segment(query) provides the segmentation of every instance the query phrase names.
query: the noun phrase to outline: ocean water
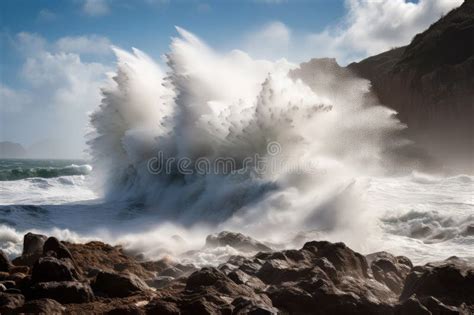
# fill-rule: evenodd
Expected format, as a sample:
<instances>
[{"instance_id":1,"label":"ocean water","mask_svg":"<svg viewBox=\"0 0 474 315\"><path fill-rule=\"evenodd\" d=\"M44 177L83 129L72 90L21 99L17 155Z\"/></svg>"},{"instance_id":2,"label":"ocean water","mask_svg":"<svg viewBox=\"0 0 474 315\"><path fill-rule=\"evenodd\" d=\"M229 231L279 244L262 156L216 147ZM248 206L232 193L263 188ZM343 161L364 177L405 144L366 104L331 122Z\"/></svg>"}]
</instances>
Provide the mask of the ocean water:
<instances>
[{"instance_id":1,"label":"ocean water","mask_svg":"<svg viewBox=\"0 0 474 315\"><path fill-rule=\"evenodd\" d=\"M190 255L188 251L202 248L207 234L220 231L225 225L202 226L184 226L160 221L160 217L139 203L119 201L106 201L95 193L90 177L94 174L67 175L52 177L47 173L47 178L31 177L16 180L0 181L0 247L12 256L21 254L22 237L28 230L57 236L66 240L81 242L98 239L115 244L121 244L131 251L145 253L151 258L158 258L166 255L200 265L216 264L233 254L243 254L231 248L207 249ZM359 221L357 216L363 216L364 224L359 227L364 236L354 241L354 232L349 228L347 236L343 232L335 235L326 229L311 229L285 232L288 241L279 243L270 238L259 237L276 248L299 246L305 241L311 239L329 239L333 241L343 241L366 254L381 250L407 256L415 262L420 263L448 258L453 255L473 259L474 233L474 177L465 175L446 177L428 175L414 172L410 176L359 178L366 189L366 203L368 208L362 213L353 213L349 220ZM35 168L56 167L62 169L69 166L71 161L32 160L0 161L4 167L8 162L12 167ZM75 165L86 166L85 161L74 161ZM242 227L244 233L250 232Z\"/></svg>"},{"instance_id":2,"label":"ocean water","mask_svg":"<svg viewBox=\"0 0 474 315\"><path fill-rule=\"evenodd\" d=\"M203 248L207 235L224 230L240 232L265 242L273 248L296 248L309 240L320 239L345 242L350 247L364 254L384 250L407 256L418 264L455 255L471 259L474 239L474 178L468 175L446 176L423 174L416 171L426 162L415 154L418 146L402 136L406 126L398 120L394 111L380 104L371 91L370 82L360 78L328 59L295 64L283 59L277 61L257 60L239 49L226 53L214 50L193 34L178 27L179 36L171 40L166 69L137 48L129 52L116 48L117 71L104 88L102 101L90 116L89 132L86 136L91 162L23 161L6 162L0 184L0 246L11 255L20 254L23 233L34 231L77 242L97 239L116 244L152 259L167 256L199 265L218 264L231 254L246 254L229 247ZM222 169L222 161L230 161L230 166Z\"/></svg>"}]
</instances>

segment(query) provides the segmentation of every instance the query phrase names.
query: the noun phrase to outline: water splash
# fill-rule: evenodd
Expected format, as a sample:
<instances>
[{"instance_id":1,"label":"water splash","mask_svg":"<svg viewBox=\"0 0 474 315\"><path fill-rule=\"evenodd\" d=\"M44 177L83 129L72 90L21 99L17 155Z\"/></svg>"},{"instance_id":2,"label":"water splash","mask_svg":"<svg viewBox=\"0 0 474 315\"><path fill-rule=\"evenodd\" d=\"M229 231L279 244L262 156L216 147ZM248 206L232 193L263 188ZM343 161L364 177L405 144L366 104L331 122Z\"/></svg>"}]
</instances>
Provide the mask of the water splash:
<instances>
[{"instance_id":1,"label":"water splash","mask_svg":"<svg viewBox=\"0 0 474 315\"><path fill-rule=\"evenodd\" d=\"M197 224L243 231L253 236L276 240L284 239L287 232L317 229L333 233L353 245L366 236L370 228L359 229L365 215L363 200L365 185L359 177L384 173L395 149L407 144L397 135L404 127L395 117L394 111L380 105L370 92L369 82L354 76L330 60L316 60L298 65L282 60L275 62L253 59L244 52L236 50L226 54L217 53L191 33L178 27L179 37L173 39L167 57L168 70L164 70L147 55L135 48L131 53L115 48L118 69L110 85L103 89L104 98L98 110L91 115L92 131L88 142L94 162L94 169L101 177L105 196L111 199L139 200L158 217L157 224L168 222L190 226ZM268 157L267 147L269 143L278 143L281 149L278 156L287 165L298 165L305 161L317 166L316 172L292 172L286 167L259 172L193 174L189 175L172 172L157 175L150 172L148 162L160 152L167 158L188 158L193 166L199 158L211 161L224 157L233 159L241 167L246 158L256 155Z\"/></svg>"}]
</instances>

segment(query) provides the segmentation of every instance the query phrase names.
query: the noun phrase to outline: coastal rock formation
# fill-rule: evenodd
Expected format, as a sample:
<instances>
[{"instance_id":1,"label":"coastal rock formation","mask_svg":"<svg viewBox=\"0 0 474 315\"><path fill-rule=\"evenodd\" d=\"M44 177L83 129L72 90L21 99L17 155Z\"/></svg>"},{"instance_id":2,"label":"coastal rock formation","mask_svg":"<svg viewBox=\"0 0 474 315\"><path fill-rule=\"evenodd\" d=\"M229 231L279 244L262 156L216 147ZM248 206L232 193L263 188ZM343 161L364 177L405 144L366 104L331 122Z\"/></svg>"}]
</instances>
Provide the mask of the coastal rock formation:
<instances>
[{"instance_id":1,"label":"coastal rock formation","mask_svg":"<svg viewBox=\"0 0 474 315\"><path fill-rule=\"evenodd\" d=\"M18 265L22 265L31 266L42 256L44 243L48 238L44 235L31 233L27 233L24 237L23 244L23 251L21 256L16 258L13 262L13 264Z\"/></svg>"},{"instance_id":2,"label":"coastal rock formation","mask_svg":"<svg viewBox=\"0 0 474 315\"><path fill-rule=\"evenodd\" d=\"M36 284L31 287L27 296L30 300L41 299L46 298L55 300L60 303L66 304L71 303L83 303L92 301L94 297L92 290L89 284L76 281L63 281L59 282L41 282Z\"/></svg>"},{"instance_id":3,"label":"coastal rock formation","mask_svg":"<svg viewBox=\"0 0 474 315\"><path fill-rule=\"evenodd\" d=\"M41 257L35 264L32 269L31 280L36 283L40 282L61 281L70 281L79 280L79 277L74 267L70 261L65 259L61 260L54 257Z\"/></svg>"},{"instance_id":4,"label":"coastal rock formation","mask_svg":"<svg viewBox=\"0 0 474 315\"><path fill-rule=\"evenodd\" d=\"M396 110L400 120L408 125L408 135L431 154L452 165L472 171L472 160L474 144L473 120L474 114L474 36L474 0L466 0L460 7L451 11L423 32L415 36L409 45L397 48L352 64L347 67L356 74L371 81L373 90L382 103Z\"/></svg>"},{"instance_id":5,"label":"coastal rock formation","mask_svg":"<svg viewBox=\"0 0 474 315\"><path fill-rule=\"evenodd\" d=\"M127 254L120 248L97 242L74 244L54 240L44 243L42 253L31 269L23 266L14 266L2 274L0 298L0 312L8 314L35 313L160 314L385 314L469 314L474 312L474 268L471 263L455 257L422 266L413 266L409 258L380 252L364 256L354 251L342 243L332 243L325 241L310 241L299 249L276 251L269 250L246 256L232 256L224 263L216 267L206 267L199 269L190 265L184 265L167 258L156 261L141 261L136 257ZM251 239L241 235L238 239ZM229 246L226 242L216 246ZM30 254L27 249L22 254Z\"/></svg>"},{"instance_id":6,"label":"coastal rock formation","mask_svg":"<svg viewBox=\"0 0 474 315\"><path fill-rule=\"evenodd\" d=\"M415 295L419 298L423 298L432 297L447 305L458 306L464 303L471 305L474 304L474 269L467 262L455 257L453 257L441 262L430 263L423 266L417 266L412 269L408 275L399 299L403 301Z\"/></svg>"},{"instance_id":7,"label":"coastal rock formation","mask_svg":"<svg viewBox=\"0 0 474 315\"><path fill-rule=\"evenodd\" d=\"M412 263L407 257L401 256L396 257L386 252L378 252L366 256L367 260L369 261L372 272L376 280L383 283L394 292L397 294L401 294L401 289L408 274L413 267Z\"/></svg>"}]
</instances>

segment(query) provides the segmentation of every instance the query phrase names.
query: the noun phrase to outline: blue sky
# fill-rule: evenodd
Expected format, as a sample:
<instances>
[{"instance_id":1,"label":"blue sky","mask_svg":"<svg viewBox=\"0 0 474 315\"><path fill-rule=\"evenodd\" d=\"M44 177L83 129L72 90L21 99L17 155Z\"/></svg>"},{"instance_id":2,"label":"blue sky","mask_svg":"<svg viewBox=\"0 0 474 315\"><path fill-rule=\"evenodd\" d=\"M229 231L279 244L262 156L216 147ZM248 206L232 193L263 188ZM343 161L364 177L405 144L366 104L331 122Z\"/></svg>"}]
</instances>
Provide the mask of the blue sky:
<instances>
[{"instance_id":1,"label":"blue sky","mask_svg":"<svg viewBox=\"0 0 474 315\"><path fill-rule=\"evenodd\" d=\"M110 48L111 44L126 49L136 47L158 60L167 50L170 37L177 36L176 25L194 33L215 49L223 53L237 48L246 51L253 57L273 60L284 58L298 63L314 57L335 57L341 65L408 43L415 34L423 30L443 14L460 4L462 0L380 0L376 1L354 0L343 1L333 0L247 0L243 1L103 0L1 0L0 5L0 71L0 141L7 140L18 142L26 146L37 143L45 143L44 147L53 146L49 150L58 157L80 157L84 148L84 135L87 124L87 114L100 103L100 87L104 82L107 72L113 71L115 58Z\"/></svg>"},{"instance_id":2,"label":"blue sky","mask_svg":"<svg viewBox=\"0 0 474 315\"><path fill-rule=\"evenodd\" d=\"M327 0L286 2L270 1L163 1L156 0L132 1L115 0L111 1L96 1L105 3L105 11L92 12L84 10L84 1L4 0L1 5L3 14L1 24L2 33L8 43L15 34L26 32L39 34L47 40L52 41L68 36L80 36L86 34L93 34L107 37L113 44L124 48L137 47L157 58L166 51L171 36L176 36L175 25L190 30L202 38L213 47L219 49L228 49L241 48L236 45L246 32L252 32L273 21L280 21L302 32L311 32L321 30L328 25L336 22L344 16L344 2ZM17 66L23 60L11 46L3 50L2 67L6 72L6 77L13 79Z\"/></svg>"}]
</instances>

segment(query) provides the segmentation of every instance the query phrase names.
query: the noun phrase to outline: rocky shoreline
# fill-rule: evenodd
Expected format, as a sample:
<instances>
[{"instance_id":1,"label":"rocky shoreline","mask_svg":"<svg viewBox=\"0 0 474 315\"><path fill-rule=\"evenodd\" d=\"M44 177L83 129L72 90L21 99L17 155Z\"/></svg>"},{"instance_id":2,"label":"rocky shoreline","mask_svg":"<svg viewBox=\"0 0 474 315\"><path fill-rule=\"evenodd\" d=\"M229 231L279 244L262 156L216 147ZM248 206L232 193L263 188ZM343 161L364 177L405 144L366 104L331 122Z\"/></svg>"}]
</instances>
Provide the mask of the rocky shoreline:
<instances>
[{"instance_id":1,"label":"rocky shoreline","mask_svg":"<svg viewBox=\"0 0 474 315\"><path fill-rule=\"evenodd\" d=\"M256 252L254 256L231 256L227 262L215 267L198 268L164 259L156 261L146 261L142 257L128 254L119 246L113 246L99 242L90 242L86 244L74 244L60 241L53 237L29 233L25 235L22 255L10 261L4 253L0 251L0 314L50 314L385 314L474 314L474 265L457 257L421 266L413 266L409 258L380 252L364 256L348 248L345 244L322 241L307 242L301 249L273 251L264 244L238 233L223 232L208 237L206 246L230 246Z\"/></svg>"}]
</instances>

